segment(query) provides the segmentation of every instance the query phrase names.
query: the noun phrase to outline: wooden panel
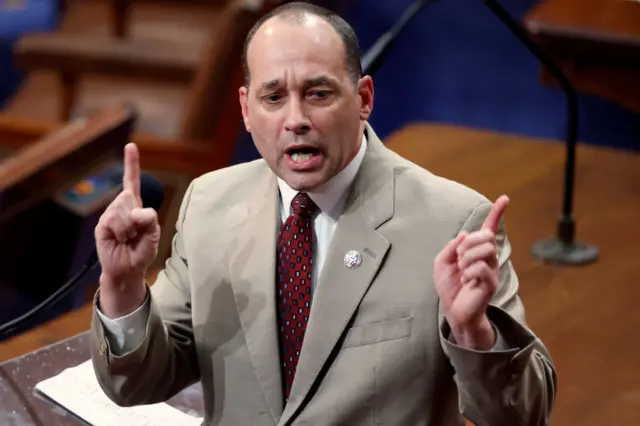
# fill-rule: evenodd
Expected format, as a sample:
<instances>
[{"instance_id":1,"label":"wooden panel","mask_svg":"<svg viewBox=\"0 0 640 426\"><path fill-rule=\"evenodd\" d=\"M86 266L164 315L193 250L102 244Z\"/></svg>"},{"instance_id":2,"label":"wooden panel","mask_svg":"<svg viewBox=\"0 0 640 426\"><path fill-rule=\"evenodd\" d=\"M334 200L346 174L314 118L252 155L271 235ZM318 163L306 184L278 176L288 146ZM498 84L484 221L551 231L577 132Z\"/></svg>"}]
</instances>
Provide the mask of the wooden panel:
<instances>
[{"instance_id":1,"label":"wooden panel","mask_svg":"<svg viewBox=\"0 0 640 426\"><path fill-rule=\"evenodd\" d=\"M55 35L30 35L16 45L19 64L36 69L44 68L54 72L33 72L15 97L8 102L3 112L12 116L23 116L62 121L92 113L114 103L128 102L133 104L141 111L136 131L170 139L179 139L183 141L206 140L217 146L216 157L226 165L233 157L235 141L241 127L241 116L235 88L241 84L242 73L240 67L242 48L245 35L262 14L256 2L237 0L207 15L211 19L208 25L209 35L205 43L187 43L179 39L172 42L134 37L121 40L96 41L96 37L86 35L77 41L77 31L68 30L68 23ZM177 83L185 83L197 65L191 90ZM85 20L100 19L89 11L85 11ZM173 80L173 84L155 84L158 79ZM146 77L141 80L130 79L136 77ZM152 53L144 54L138 53L147 50Z\"/></svg>"},{"instance_id":2,"label":"wooden panel","mask_svg":"<svg viewBox=\"0 0 640 426\"><path fill-rule=\"evenodd\" d=\"M579 91L602 97L640 114L640 72L629 68L615 68L604 65L594 65L560 58L557 63L570 80ZM558 81L546 69L542 69L541 76L543 83L550 86L558 86Z\"/></svg>"},{"instance_id":3,"label":"wooden panel","mask_svg":"<svg viewBox=\"0 0 640 426\"><path fill-rule=\"evenodd\" d=\"M131 123L133 119L133 111L127 108L115 108L105 111L101 114L88 120L81 120L70 123L53 132L49 132L21 149L17 154L0 163L0 190L6 189L20 182L24 181L34 174L76 153L86 149L100 140L103 136L126 123ZM102 154L97 149L92 149L89 151L93 157L98 157ZM104 150L108 148L103 141L98 147ZM108 140L107 143L116 143L121 141ZM87 162L89 158L83 158L81 162ZM117 136L129 136L125 133ZM123 128L124 130L132 130L129 128Z\"/></svg>"},{"instance_id":4,"label":"wooden panel","mask_svg":"<svg viewBox=\"0 0 640 426\"><path fill-rule=\"evenodd\" d=\"M214 0L212 3L208 1L197 1L185 6L183 1L155 1L133 2L129 14L129 40L148 40L189 43L199 48L208 36L212 20L216 13L216 6L221 2ZM111 0L67 0L68 6L57 31L74 34L88 34L102 36L112 35L113 19Z\"/></svg>"},{"instance_id":5,"label":"wooden panel","mask_svg":"<svg viewBox=\"0 0 640 426\"><path fill-rule=\"evenodd\" d=\"M146 78L141 80L114 75L110 76L86 75L78 83L75 107L71 112L71 118L91 114L106 107L123 102L134 103L141 113L136 131L170 139L177 137L183 108L188 101L188 86L183 83L154 81ZM192 52L200 52L210 35L212 23L218 14L216 8L201 2L185 7L177 2L162 3L146 2L133 5L130 14L130 33L128 40L139 45L153 44L157 46L178 44L190 46ZM30 73L14 96L5 103L1 113L19 117L26 117L49 121L59 121L64 107L61 97L61 87L59 77L53 72L42 71ZM98 0L69 0L66 11L56 33L71 37L108 37L111 33L111 16L110 2Z\"/></svg>"},{"instance_id":6,"label":"wooden panel","mask_svg":"<svg viewBox=\"0 0 640 426\"><path fill-rule=\"evenodd\" d=\"M216 24L216 29L203 53L201 66L198 70L191 88L190 101L186 108L180 134L183 138L216 140L220 137L217 133L233 128L236 134L242 119L238 98L237 90L242 84L243 75L241 66L245 38L266 10L257 10L251 0L238 0L230 3L221 13ZM237 125L232 124L235 117ZM223 125L230 122L231 126Z\"/></svg>"},{"instance_id":7,"label":"wooden panel","mask_svg":"<svg viewBox=\"0 0 640 426\"><path fill-rule=\"evenodd\" d=\"M631 43L640 39L640 29L637 18L640 14L640 6L636 0L542 0L529 16L529 20L537 23L542 28L555 29L559 32L565 29L572 32L579 38L581 34L586 38L607 38Z\"/></svg>"},{"instance_id":8,"label":"wooden panel","mask_svg":"<svg viewBox=\"0 0 640 426\"><path fill-rule=\"evenodd\" d=\"M526 25L532 33L550 38L572 40L578 45L580 41L592 42L592 50L600 51L599 46L622 49L626 48L628 52L638 52L640 48L640 3L634 0L543 0L526 17ZM638 58L627 58L619 57L620 60L634 60L637 64Z\"/></svg>"},{"instance_id":9,"label":"wooden panel","mask_svg":"<svg viewBox=\"0 0 640 426\"><path fill-rule=\"evenodd\" d=\"M168 172L185 174L189 176L195 176L217 168L228 166L227 160L216 155L215 149L208 143L204 141L181 141L177 139L160 139L152 135L140 134L134 134L131 139L138 144L141 152L141 164L143 168L156 169ZM13 117L0 114L0 147L16 150L26 147L50 133L63 127L61 123L47 122L21 117Z\"/></svg>"},{"instance_id":10,"label":"wooden panel","mask_svg":"<svg viewBox=\"0 0 640 426\"><path fill-rule=\"evenodd\" d=\"M76 34L60 33L30 34L17 41L14 47L15 63L22 69L28 71L43 69L55 70L62 73L82 74L88 73L174 82L186 84L190 82L200 61L200 52L197 47L187 43L163 41L161 45L157 41L143 40L125 40L96 36L86 36L80 37Z\"/></svg>"},{"instance_id":11,"label":"wooden panel","mask_svg":"<svg viewBox=\"0 0 640 426\"><path fill-rule=\"evenodd\" d=\"M125 77L92 76L84 76L79 83L77 98L71 113L71 119L96 113L106 107L124 102L134 104L140 112L140 118L135 131L154 135L159 138L172 139L177 135L184 106L187 102L187 86L183 84L130 79ZM9 120L26 118L51 123L60 123L59 118L62 114L63 106L59 81L54 72L44 71L36 71L29 74L14 96L7 101L0 114L9 116Z\"/></svg>"},{"instance_id":12,"label":"wooden panel","mask_svg":"<svg viewBox=\"0 0 640 426\"><path fill-rule=\"evenodd\" d=\"M559 61L564 71L578 90L603 97L640 113L640 3L636 0L544 0L535 6L524 18L524 25L542 47ZM543 83L548 84L556 84L555 80L543 69Z\"/></svg>"}]
</instances>

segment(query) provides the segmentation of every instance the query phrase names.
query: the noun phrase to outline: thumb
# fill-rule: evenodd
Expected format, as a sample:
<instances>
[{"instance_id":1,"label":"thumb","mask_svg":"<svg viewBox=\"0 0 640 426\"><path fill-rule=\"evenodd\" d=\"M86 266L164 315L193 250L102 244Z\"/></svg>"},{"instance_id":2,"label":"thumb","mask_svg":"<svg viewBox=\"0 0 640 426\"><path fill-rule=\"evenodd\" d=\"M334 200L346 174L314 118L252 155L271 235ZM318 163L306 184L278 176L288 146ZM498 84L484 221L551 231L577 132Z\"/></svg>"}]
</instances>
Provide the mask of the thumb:
<instances>
[{"instance_id":1,"label":"thumb","mask_svg":"<svg viewBox=\"0 0 640 426\"><path fill-rule=\"evenodd\" d=\"M158 224L158 219L156 211L152 208L136 208L131 211L131 219L136 226L139 231L144 234L151 234L157 232L159 227Z\"/></svg>"},{"instance_id":2,"label":"thumb","mask_svg":"<svg viewBox=\"0 0 640 426\"><path fill-rule=\"evenodd\" d=\"M469 233L465 231L463 231L456 236L457 237L448 242L440 252L436 258L436 262L454 263L457 258L457 248L461 244Z\"/></svg>"}]
</instances>

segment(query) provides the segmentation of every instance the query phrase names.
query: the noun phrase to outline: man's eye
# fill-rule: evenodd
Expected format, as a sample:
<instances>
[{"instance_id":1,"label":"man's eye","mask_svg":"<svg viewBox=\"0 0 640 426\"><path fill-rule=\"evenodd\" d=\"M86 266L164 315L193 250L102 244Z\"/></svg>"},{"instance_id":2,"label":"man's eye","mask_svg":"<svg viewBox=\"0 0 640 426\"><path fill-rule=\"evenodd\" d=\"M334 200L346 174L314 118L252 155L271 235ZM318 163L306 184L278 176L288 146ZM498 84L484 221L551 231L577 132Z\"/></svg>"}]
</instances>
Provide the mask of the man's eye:
<instances>
[{"instance_id":1,"label":"man's eye","mask_svg":"<svg viewBox=\"0 0 640 426\"><path fill-rule=\"evenodd\" d=\"M282 96L278 94L272 94L265 96L263 99L269 103L276 103L283 98L282 97Z\"/></svg>"},{"instance_id":2,"label":"man's eye","mask_svg":"<svg viewBox=\"0 0 640 426\"><path fill-rule=\"evenodd\" d=\"M330 94L330 92L328 91L324 91L318 90L320 91L314 91L309 94L310 96L311 97L315 99L323 99L327 98Z\"/></svg>"}]
</instances>

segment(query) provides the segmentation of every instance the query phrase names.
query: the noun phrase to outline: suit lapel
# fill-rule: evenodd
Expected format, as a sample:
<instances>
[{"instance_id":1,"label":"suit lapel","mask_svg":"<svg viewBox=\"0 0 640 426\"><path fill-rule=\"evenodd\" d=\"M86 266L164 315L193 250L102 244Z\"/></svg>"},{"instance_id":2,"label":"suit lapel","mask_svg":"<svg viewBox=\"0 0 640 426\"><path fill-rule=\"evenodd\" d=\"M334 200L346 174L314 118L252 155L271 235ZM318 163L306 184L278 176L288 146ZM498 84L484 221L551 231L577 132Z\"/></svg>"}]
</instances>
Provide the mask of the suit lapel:
<instances>
[{"instance_id":1,"label":"suit lapel","mask_svg":"<svg viewBox=\"0 0 640 426\"><path fill-rule=\"evenodd\" d=\"M236 233L233 246L229 247L230 253L230 277L235 297L236 304L247 347L259 382L276 424L283 410L283 399L279 355L275 295L276 241L279 224L279 198L275 176L266 168L265 179L256 184L254 194L248 194L248 199L253 200L248 206L247 219L236 229L230 231Z\"/></svg>"},{"instance_id":2,"label":"suit lapel","mask_svg":"<svg viewBox=\"0 0 640 426\"><path fill-rule=\"evenodd\" d=\"M368 148L333 236L318 284L313 296L310 319L305 334L303 346L291 394L279 424L284 425L291 420L310 393L313 385L320 378L322 368L326 364L377 273L391 245L376 229L393 216L393 187L394 175L392 166L385 160L385 148L371 129L367 126ZM359 267L352 269L345 266L344 257L349 250L357 250L363 259Z\"/></svg>"}]
</instances>

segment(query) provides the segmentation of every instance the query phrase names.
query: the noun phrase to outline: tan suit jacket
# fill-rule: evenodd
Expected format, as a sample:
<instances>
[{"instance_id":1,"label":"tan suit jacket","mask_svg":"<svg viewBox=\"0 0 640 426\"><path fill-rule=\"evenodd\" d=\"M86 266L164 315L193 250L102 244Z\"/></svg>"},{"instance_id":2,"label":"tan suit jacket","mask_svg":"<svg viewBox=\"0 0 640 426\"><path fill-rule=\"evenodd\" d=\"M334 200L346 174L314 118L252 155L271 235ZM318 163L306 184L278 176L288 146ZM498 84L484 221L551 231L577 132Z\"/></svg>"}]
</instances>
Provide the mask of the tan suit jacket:
<instances>
[{"instance_id":1,"label":"tan suit jacket","mask_svg":"<svg viewBox=\"0 0 640 426\"><path fill-rule=\"evenodd\" d=\"M367 124L368 148L337 226L313 299L310 319L289 403L283 405L276 322L275 276L276 240L280 221L277 179L263 159L209 173L192 181L182 205L170 259L150 291L151 310L142 345L122 357L113 355L100 320L95 314L92 329L92 355L97 377L105 392L119 405L132 405L163 401L199 379L204 387L205 425L264 426L283 425L362 426L449 426L465 424L460 412L478 426L546 426L556 393L556 379L553 364L542 342L525 326L524 309L518 297L518 280L509 260L510 246L502 228L499 235L500 287L487 314L501 337L499 347L487 352L466 350L452 343L433 283L433 259L446 243L463 230L479 230L492 205L489 200L466 187L429 173L388 150ZM348 250L359 250L363 258L360 268L346 268L343 257Z\"/></svg>"}]
</instances>

